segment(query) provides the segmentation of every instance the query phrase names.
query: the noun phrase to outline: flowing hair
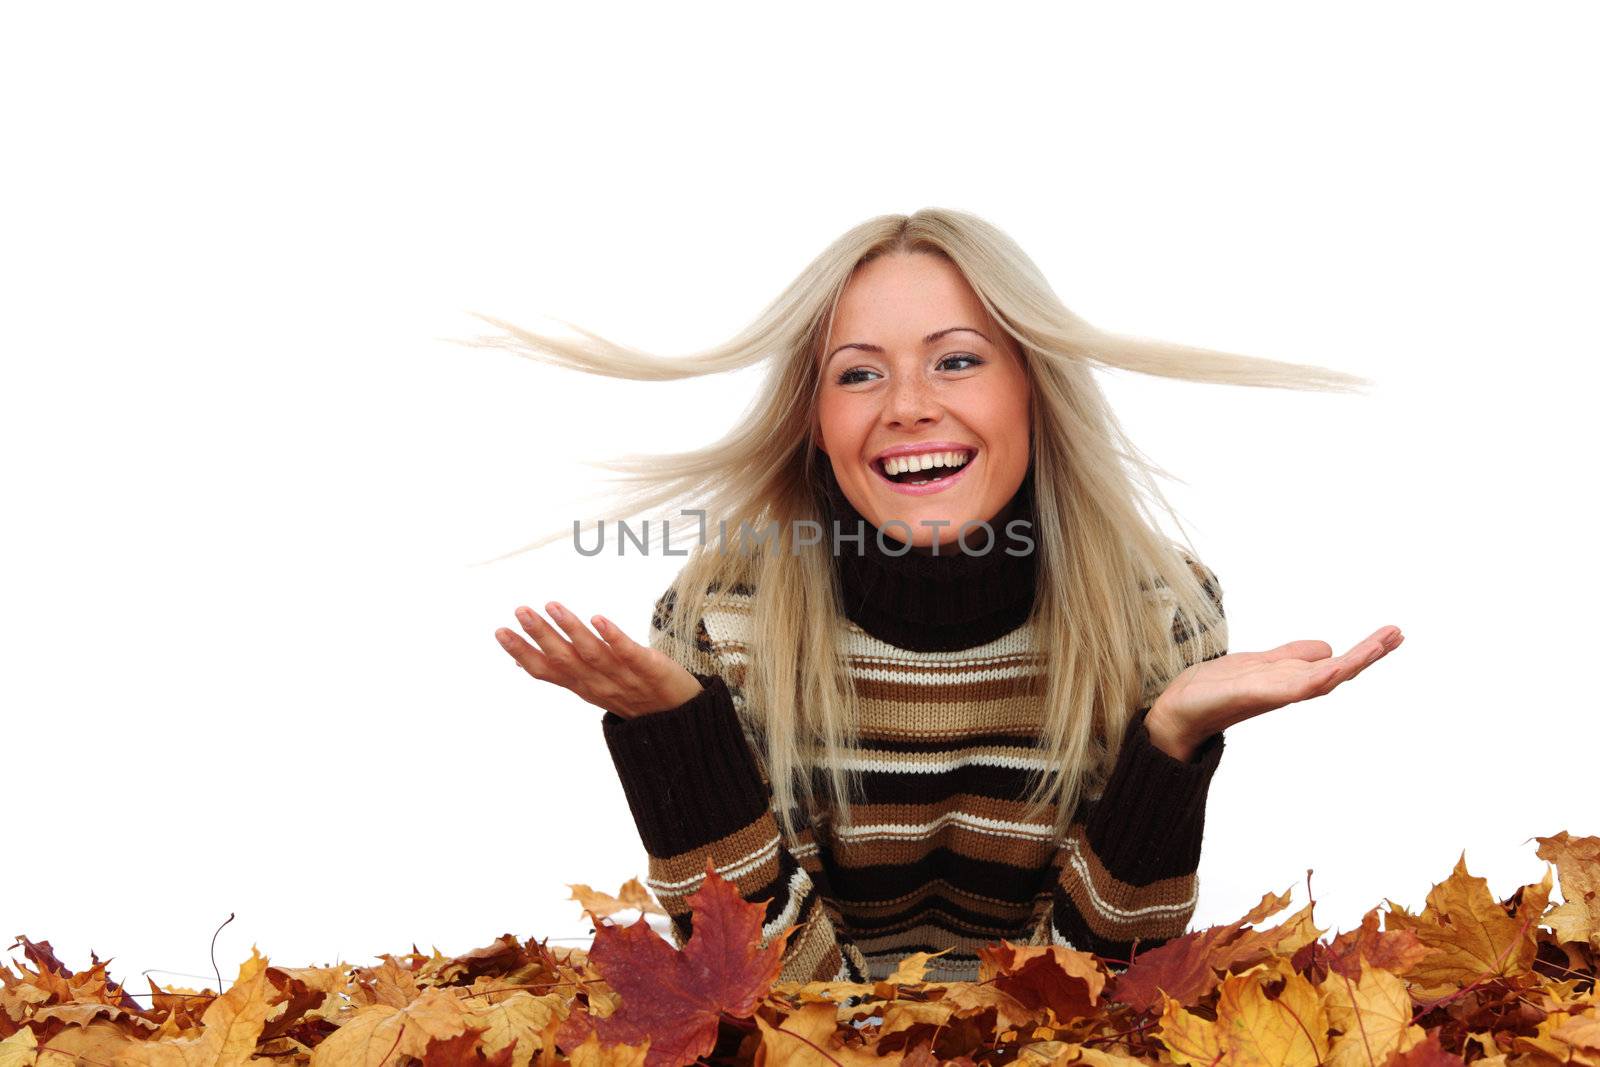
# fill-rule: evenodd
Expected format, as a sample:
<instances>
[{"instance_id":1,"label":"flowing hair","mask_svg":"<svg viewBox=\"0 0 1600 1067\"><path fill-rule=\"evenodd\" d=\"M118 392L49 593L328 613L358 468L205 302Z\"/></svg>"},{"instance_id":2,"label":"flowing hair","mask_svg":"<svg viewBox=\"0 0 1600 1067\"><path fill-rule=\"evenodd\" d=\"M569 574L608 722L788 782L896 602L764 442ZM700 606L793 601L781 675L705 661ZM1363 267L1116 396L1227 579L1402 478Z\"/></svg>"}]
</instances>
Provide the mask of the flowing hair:
<instances>
[{"instance_id":1,"label":"flowing hair","mask_svg":"<svg viewBox=\"0 0 1600 1067\"><path fill-rule=\"evenodd\" d=\"M472 314L505 332L456 342L500 349L556 366L622 379L662 381L714 374L765 363L766 376L744 415L721 440L687 452L627 456L591 464L616 473L614 520L653 514L680 520L682 510L705 509L705 530L777 527L780 551L718 551L717 539L702 536L673 583L669 632L694 635L700 615L722 592L753 584L752 637L744 684L746 723L761 745L774 806L792 843L798 802L816 805L816 781L825 782L839 820L848 824L856 779L841 756L857 740L858 704L837 630L844 606L828 552L802 551L791 543L797 520L825 523L816 416L822 357L840 295L858 267L888 253L940 255L956 267L1019 352L1033 392L1031 431L1039 585L1030 617L1046 679L1038 749L1053 772L1034 772L1027 793L1029 820L1054 806L1057 831L1064 834L1083 794L1103 784L1128 721L1152 678L1170 680L1185 667L1174 633L1224 633L1220 605L1187 559L1199 556L1161 532L1148 503L1153 500L1183 529L1153 476L1173 477L1142 454L1126 436L1091 371L1098 366L1211 384L1354 392L1372 382L1337 371L1102 331L1066 308L1034 263L1006 233L973 214L929 207L909 215L883 214L856 225L828 246L736 337L703 351L670 358L629 348L557 318L582 339L543 336L490 316ZM563 528L487 563L538 548L568 534ZM1166 609L1149 610L1157 590Z\"/></svg>"}]
</instances>

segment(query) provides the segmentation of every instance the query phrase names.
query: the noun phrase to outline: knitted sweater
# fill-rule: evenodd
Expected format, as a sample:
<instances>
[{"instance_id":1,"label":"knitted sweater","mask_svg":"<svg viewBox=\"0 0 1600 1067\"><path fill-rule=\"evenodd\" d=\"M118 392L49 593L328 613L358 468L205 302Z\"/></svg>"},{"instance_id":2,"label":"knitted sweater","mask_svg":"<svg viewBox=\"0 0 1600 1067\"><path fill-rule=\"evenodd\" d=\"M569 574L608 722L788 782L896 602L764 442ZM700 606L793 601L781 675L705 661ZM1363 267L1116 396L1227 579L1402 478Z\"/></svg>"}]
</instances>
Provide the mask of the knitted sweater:
<instances>
[{"instance_id":1,"label":"knitted sweater","mask_svg":"<svg viewBox=\"0 0 1600 1067\"><path fill-rule=\"evenodd\" d=\"M762 944L791 925L801 925L787 943L780 980L877 980L911 952L950 950L930 963L929 981L977 980L979 947L1006 938L1015 943L1067 945L1118 961L1184 932L1194 911L1206 796L1224 744L1221 732L1209 736L1184 763L1152 745L1143 718L1167 680L1150 679L1102 789L1083 797L1064 839L1048 821L1023 821L1026 774L1041 764L1035 747L1042 715L1043 664L1026 618L1036 588L1032 554L932 555L927 548L892 557L876 550L868 523L868 552L837 555L847 613L838 621L861 711L859 748L848 756L863 772L864 799L853 800L851 825L835 825L830 809L797 812L798 845L781 836L764 764L759 710L748 707L742 687L751 652L752 585L703 596L692 635L668 630L677 582L656 601L649 642L686 666L703 684L702 692L675 709L629 719L606 713L602 727L649 861L648 884L670 916L678 945L692 932L687 896L700 886L708 857L746 900L767 901ZM1188 628L1158 587L1147 595L1189 664L1226 653L1226 627ZM849 532L863 521L829 474L828 506ZM992 524L1000 535L1007 517L1031 514L1031 475ZM1220 608L1221 588L1209 567L1188 559Z\"/></svg>"}]
</instances>

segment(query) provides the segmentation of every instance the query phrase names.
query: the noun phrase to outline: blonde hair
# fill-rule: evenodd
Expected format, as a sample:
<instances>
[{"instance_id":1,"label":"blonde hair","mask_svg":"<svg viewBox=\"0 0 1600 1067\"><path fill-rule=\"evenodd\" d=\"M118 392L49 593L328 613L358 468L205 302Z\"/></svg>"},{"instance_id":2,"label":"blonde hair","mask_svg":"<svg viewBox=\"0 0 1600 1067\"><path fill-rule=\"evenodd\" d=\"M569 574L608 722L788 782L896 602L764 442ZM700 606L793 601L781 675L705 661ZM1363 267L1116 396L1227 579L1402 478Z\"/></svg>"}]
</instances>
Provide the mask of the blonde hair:
<instances>
[{"instance_id":1,"label":"blonde hair","mask_svg":"<svg viewBox=\"0 0 1600 1067\"><path fill-rule=\"evenodd\" d=\"M674 358L640 352L558 319L583 339L542 336L489 316L476 316L506 332L460 342L614 378L661 381L713 374L765 363L768 372L750 408L721 440L688 452L622 457L596 465L622 474L613 517L622 520L664 508L682 529L678 509L705 508L708 531L725 518L729 530L778 524L781 550L742 555L708 536L690 553L674 584L669 633L693 636L701 613L718 595L743 583L754 585L751 655L743 686L748 724L760 742L775 809L792 841L798 801L815 804L812 769L819 754L838 819L847 823L854 778L841 769L840 752L856 742L857 704L837 630L843 611L836 571L826 551L795 551L790 544L796 520L825 521L814 439L821 356L841 293L859 265L892 252L942 255L960 271L996 323L1015 341L1032 387L1032 441L1039 587L1030 619L1044 644L1045 690L1039 748L1057 774L1035 773L1027 797L1031 819L1053 805L1058 832L1065 832L1082 793L1102 783L1147 678L1171 679L1185 667L1173 637L1173 613L1188 632L1223 632L1221 609L1187 559L1197 555L1161 533L1139 487L1184 529L1153 477L1168 476L1129 441L1091 372L1097 366L1204 383L1350 392L1372 383L1336 371L1113 333L1094 327L1064 306L1034 263L1008 235L977 216L949 209L926 208L910 215L880 214L835 239L743 332L716 347ZM1153 589L1171 598L1165 615L1148 610ZM499 560L567 536L564 530L541 537Z\"/></svg>"}]
</instances>

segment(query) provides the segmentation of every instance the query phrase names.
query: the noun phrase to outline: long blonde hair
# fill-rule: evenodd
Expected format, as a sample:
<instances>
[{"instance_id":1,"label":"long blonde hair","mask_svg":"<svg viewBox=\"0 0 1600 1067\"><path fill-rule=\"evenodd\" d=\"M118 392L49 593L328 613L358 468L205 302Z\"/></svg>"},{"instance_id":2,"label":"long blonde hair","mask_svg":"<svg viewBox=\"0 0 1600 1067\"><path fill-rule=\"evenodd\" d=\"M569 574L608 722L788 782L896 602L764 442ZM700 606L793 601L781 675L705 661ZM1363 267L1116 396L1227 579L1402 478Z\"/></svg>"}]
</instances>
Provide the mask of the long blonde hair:
<instances>
[{"instance_id":1,"label":"long blonde hair","mask_svg":"<svg viewBox=\"0 0 1600 1067\"><path fill-rule=\"evenodd\" d=\"M768 371L752 405L723 439L687 452L626 456L594 465L621 474L612 519L664 513L682 531L681 509L703 508L710 528L725 518L728 531L777 525L782 550L741 554L708 535L690 553L673 586L670 632L690 635L709 600L744 583L755 585L751 653L743 688L748 725L760 740L775 808L792 841L799 800L815 805L812 768L822 765L837 819L847 823L854 776L842 770L842 751L856 742L857 703L837 629L843 610L835 570L826 551L795 551L789 543L797 520L824 521L815 435L820 359L841 293L859 265L884 254L905 252L943 255L961 272L996 323L1016 342L1032 386L1032 442L1039 587L1030 619L1043 644L1046 682L1039 749L1055 774L1036 773L1028 790L1029 819L1054 805L1058 831L1065 832L1083 792L1102 782L1147 677L1173 678L1184 666L1169 628L1151 624L1150 591L1161 587L1190 633L1221 627L1220 609L1184 557L1197 555L1161 533L1140 487L1183 529L1153 477L1168 476L1128 440L1091 372L1097 366L1206 383L1349 392L1372 383L1341 372L1101 331L1066 308L1033 262L1007 234L973 214L929 207L910 215L882 214L853 227L832 243L741 333L716 347L674 358L640 352L558 319L583 339L542 336L490 316L476 316L505 332L459 342L507 350L539 361L614 378L661 381L714 374L765 362ZM568 533L550 533L497 560L546 545Z\"/></svg>"}]
</instances>

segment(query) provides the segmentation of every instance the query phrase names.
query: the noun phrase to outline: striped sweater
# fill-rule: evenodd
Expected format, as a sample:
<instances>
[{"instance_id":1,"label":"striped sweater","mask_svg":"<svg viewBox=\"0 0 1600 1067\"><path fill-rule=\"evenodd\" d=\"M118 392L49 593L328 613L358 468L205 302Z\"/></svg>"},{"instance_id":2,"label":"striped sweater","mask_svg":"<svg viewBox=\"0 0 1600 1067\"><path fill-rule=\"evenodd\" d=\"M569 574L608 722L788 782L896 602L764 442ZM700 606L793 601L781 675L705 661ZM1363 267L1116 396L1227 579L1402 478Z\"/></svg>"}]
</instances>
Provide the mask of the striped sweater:
<instances>
[{"instance_id":1,"label":"striped sweater","mask_svg":"<svg viewBox=\"0 0 1600 1067\"><path fill-rule=\"evenodd\" d=\"M692 924L686 897L701 884L708 857L748 900L766 900L764 939L801 924L787 944L780 980L876 980L911 952L949 950L929 967L931 981L976 980L979 947L1005 937L1015 943L1068 945L1118 961L1184 932L1194 911L1206 796L1224 744L1214 733L1183 763L1152 745L1143 717L1165 683L1150 681L1102 789L1084 796L1063 839L1049 822L1023 820L1026 774L1036 765L1043 690L1042 662L1027 621L991 636L968 610L952 631L985 638L951 648L906 648L883 639L897 630L866 617L876 634L850 616L839 620L853 684L860 699L859 749L847 755L862 771L864 799L852 803L852 824L836 826L828 809L797 812L798 844L781 836L762 757L759 710L748 706L742 689L749 660L753 586L703 594L692 635L669 632L670 608L679 591L675 582L656 602L649 640L701 680L702 692L677 708L628 720L607 712L602 727L649 861L648 884L671 917L674 939L683 945ZM1191 629L1170 613L1170 631L1187 664L1225 654L1227 628ZM1189 561L1220 606L1221 588L1209 567ZM982 591L1006 586L992 575L969 574L957 566ZM1152 610L1171 613L1170 599L1150 592ZM939 590L960 600L962 581Z\"/></svg>"}]
</instances>

